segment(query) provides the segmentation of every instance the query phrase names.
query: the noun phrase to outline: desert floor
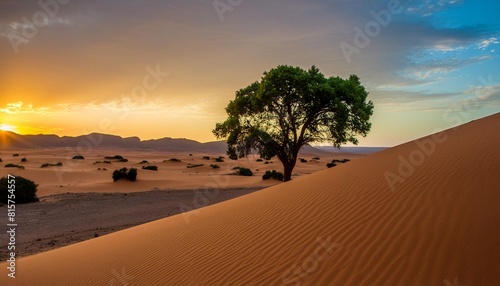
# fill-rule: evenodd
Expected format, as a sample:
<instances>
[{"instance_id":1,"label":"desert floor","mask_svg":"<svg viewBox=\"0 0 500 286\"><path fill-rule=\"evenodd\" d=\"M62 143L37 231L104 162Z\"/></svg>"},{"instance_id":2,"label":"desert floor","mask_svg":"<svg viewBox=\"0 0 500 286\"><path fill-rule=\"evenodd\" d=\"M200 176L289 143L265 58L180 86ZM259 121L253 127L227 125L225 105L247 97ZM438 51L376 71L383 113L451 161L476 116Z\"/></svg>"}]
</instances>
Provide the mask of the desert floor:
<instances>
[{"instance_id":1,"label":"desert floor","mask_svg":"<svg viewBox=\"0 0 500 286\"><path fill-rule=\"evenodd\" d=\"M185 170L190 156L180 158L181 164L163 163L169 156L162 155L126 154L136 167L141 159L159 162L159 173L140 171L138 184L124 182L110 183L110 171L96 171L92 162L109 153L99 153L63 176L64 182L53 182L55 176L44 178L36 164L18 174L39 175L41 193L55 193L58 188L87 193L97 190L118 192L189 185L186 189L203 189L208 183L229 188L274 185L230 200L142 224L56 249L18 258L15 281L8 277L8 261L0 262L0 284L6 285L322 285L500 285L500 207L500 169L499 134L500 114L497 114L357 159L330 169L325 169L326 157L321 155L319 162L298 163L296 178L287 183L264 182L258 177L242 177L231 175L230 161L213 176L209 167ZM278 164L268 165L250 160L235 162L256 169L277 168ZM116 201L119 206L138 203L129 192L126 200L120 196ZM202 162L200 154L193 154L193 162ZM28 162L35 161L35 156L27 154ZM93 211L103 211L88 204Z\"/></svg>"},{"instance_id":2,"label":"desert floor","mask_svg":"<svg viewBox=\"0 0 500 286\"><path fill-rule=\"evenodd\" d=\"M85 160L75 160L71 158L79 153L65 149L46 149L42 150L1 150L0 155L1 160L0 177L12 174L30 179L39 184L37 194L40 199L39 203L16 205L16 219L19 226L17 236L17 257L31 255L100 236L137 225L210 205L281 183L275 180L262 180L262 174L267 170L283 171L281 163L274 158L267 163L257 161L257 156L232 161L225 158L223 162L215 162L215 158L225 154L207 153L192 153L191 157L188 152L155 152L100 149L81 153ZM334 159L355 159L363 156L351 154L324 153L302 155L307 163L298 162L294 172L294 177L300 177L326 168L326 163ZM138 168L138 180L134 182L123 181L113 182L111 175L114 169L124 168ZM250 168L255 174L251 177L234 175L236 166ZM0 257L2 261L7 255L7 241L3 238L0 242ZM104 157L118 155L128 158L129 162L119 162ZM141 166L158 165L159 171L143 170ZM9 163L21 165L26 169L8 168L3 167ZM44 163L55 164L59 162L63 163L62 167L56 166L41 168ZM0 207L2 214L7 213L7 205ZM187 168L188 164L204 165L196 168ZM219 165L219 169L210 168L211 163ZM6 224L2 224L2 233L5 233ZM179 159L180 162L169 161L173 158ZM189 221L191 214L184 218ZM110 165L102 161L112 161ZM21 162L22 158L26 158L26 162ZM140 163L145 159L149 163ZM202 158L209 155L209 160Z\"/></svg>"}]
</instances>

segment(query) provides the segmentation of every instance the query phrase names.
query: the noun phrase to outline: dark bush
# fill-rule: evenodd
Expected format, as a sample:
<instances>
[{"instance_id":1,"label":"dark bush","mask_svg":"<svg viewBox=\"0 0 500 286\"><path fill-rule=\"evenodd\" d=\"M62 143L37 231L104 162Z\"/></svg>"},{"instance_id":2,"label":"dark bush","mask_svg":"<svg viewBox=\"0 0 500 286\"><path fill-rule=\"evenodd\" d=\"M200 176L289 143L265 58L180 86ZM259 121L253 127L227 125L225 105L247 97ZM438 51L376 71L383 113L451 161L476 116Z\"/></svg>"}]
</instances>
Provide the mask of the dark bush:
<instances>
[{"instance_id":1,"label":"dark bush","mask_svg":"<svg viewBox=\"0 0 500 286\"><path fill-rule=\"evenodd\" d=\"M0 162L4 162L3 161L0 157Z\"/></svg>"},{"instance_id":2,"label":"dark bush","mask_svg":"<svg viewBox=\"0 0 500 286\"><path fill-rule=\"evenodd\" d=\"M136 181L137 177L137 169L133 168L131 168L128 173L127 175L127 179L131 181Z\"/></svg>"},{"instance_id":3,"label":"dark bush","mask_svg":"<svg viewBox=\"0 0 500 286\"><path fill-rule=\"evenodd\" d=\"M38 185L32 181L19 176L14 179L8 180L8 178L4 177L0 179L0 195L2 203L7 204L8 198L9 195L14 194L15 197L10 200L14 200L16 204L20 204L34 202L38 202L39 200L36 195ZM11 190L16 189L10 192L8 186L13 184L15 180L15 188L11 188Z\"/></svg>"},{"instance_id":4,"label":"dark bush","mask_svg":"<svg viewBox=\"0 0 500 286\"><path fill-rule=\"evenodd\" d=\"M265 161L264 164L269 164L269 161Z\"/></svg>"},{"instance_id":5,"label":"dark bush","mask_svg":"<svg viewBox=\"0 0 500 286\"><path fill-rule=\"evenodd\" d=\"M269 171L269 170L265 172L265 173L262 177L263 180L266 180L272 178L281 181L283 181L284 177L283 173L279 172L278 172L275 170Z\"/></svg>"},{"instance_id":6,"label":"dark bush","mask_svg":"<svg viewBox=\"0 0 500 286\"><path fill-rule=\"evenodd\" d=\"M325 165L329 168L335 167L336 165L336 164L332 162L333 163L328 163Z\"/></svg>"},{"instance_id":7,"label":"dark bush","mask_svg":"<svg viewBox=\"0 0 500 286\"><path fill-rule=\"evenodd\" d=\"M84 160L85 158L84 157L80 155L77 155L75 156L71 159L78 160Z\"/></svg>"},{"instance_id":8,"label":"dark bush","mask_svg":"<svg viewBox=\"0 0 500 286\"><path fill-rule=\"evenodd\" d=\"M174 162L181 162L181 160L176 158L172 158L168 160L169 161ZM166 159L164 162L168 162L167 161Z\"/></svg>"},{"instance_id":9,"label":"dark bush","mask_svg":"<svg viewBox=\"0 0 500 286\"><path fill-rule=\"evenodd\" d=\"M300 158L300 162L305 163L306 163L308 162L309 161L303 158Z\"/></svg>"},{"instance_id":10,"label":"dark bush","mask_svg":"<svg viewBox=\"0 0 500 286\"><path fill-rule=\"evenodd\" d=\"M215 161L218 162L224 162L223 158L219 157L220 158L215 158Z\"/></svg>"},{"instance_id":11,"label":"dark bush","mask_svg":"<svg viewBox=\"0 0 500 286\"><path fill-rule=\"evenodd\" d=\"M205 164L189 164L188 163L187 168L191 168L200 167L204 165Z\"/></svg>"},{"instance_id":12,"label":"dark bush","mask_svg":"<svg viewBox=\"0 0 500 286\"><path fill-rule=\"evenodd\" d=\"M120 155L117 155L113 156L106 156L105 159L111 159L120 160L124 159L124 157Z\"/></svg>"},{"instance_id":13,"label":"dark bush","mask_svg":"<svg viewBox=\"0 0 500 286\"><path fill-rule=\"evenodd\" d=\"M144 160L139 163L140 164L148 164L150 163L146 160Z\"/></svg>"},{"instance_id":14,"label":"dark bush","mask_svg":"<svg viewBox=\"0 0 500 286\"><path fill-rule=\"evenodd\" d=\"M257 162L263 162L263 159L260 159L260 158L255 161Z\"/></svg>"},{"instance_id":15,"label":"dark bush","mask_svg":"<svg viewBox=\"0 0 500 286\"><path fill-rule=\"evenodd\" d=\"M121 168L123 169L116 170L113 172L112 177L115 182L122 179L126 179L132 181L136 181L137 175L137 169L133 168L132 167L129 171L127 168Z\"/></svg>"},{"instance_id":16,"label":"dark bush","mask_svg":"<svg viewBox=\"0 0 500 286\"><path fill-rule=\"evenodd\" d=\"M122 179L126 178L127 168L121 168L123 169L116 170L113 172L112 177L115 182L121 179Z\"/></svg>"},{"instance_id":17,"label":"dark bush","mask_svg":"<svg viewBox=\"0 0 500 286\"><path fill-rule=\"evenodd\" d=\"M13 153L13 157L19 157L19 154L15 153L14 155Z\"/></svg>"},{"instance_id":18,"label":"dark bush","mask_svg":"<svg viewBox=\"0 0 500 286\"><path fill-rule=\"evenodd\" d=\"M253 176L253 172L250 169L241 167L240 169L239 167L239 172L238 170L239 175L246 176Z\"/></svg>"},{"instance_id":19,"label":"dark bush","mask_svg":"<svg viewBox=\"0 0 500 286\"><path fill-rule=\"evenodd\" d=\"M41 168L49 167L54 166L62 166L64 165L60 162L59 162L55 164L47 163L45 163L41 165Z\"/></svg>"},{"instance_id":20,"label":"dark bush","mask_svg":"<svg viewBox=\"0 0 500 286\"><path fill-rule=\"evenodd\" d=\"M211 164L210 167L214 169L218 169L221 167L215 164Z\"/></svg>"},{"instance_id":21,"label":"dark bush","mask_svg":"<svg viewBox=\"0 0 500 286\"><path fill-rule=\"evenodd\" d=\"M152 166L143 166L142 169L156 171L158 171L158 167L156 166L150 165Z\"/></svg>"},{"instance_id":22,"label":"dark bush","mask_svg":"<svg viewBox=\"0 0 500 286\"><path fill-rule=\"evenodd\" d=\"M321 158L317 157L314 157L311 159L315 160L319 160Z\"/></svg>"},{"instance_id":23,"label":"dark bush","mask_svg":"<svg viewBox=\"0 0 500 286\"><path fill-rule=\"evenodd\" d=\"M189 156L193 156L190 152Z\"/></svg>"},{"instance_id":24,"label":"dark bush","mask_svg":"<svg viewBox=\"0 0 500 286\"><path fill-rule=\"evenodd\" d=\"M206 160L210 160L210 157L208 156L203 156L203 159Z\"/></svg>"},{"instance_id":25,"label":"dark bush","mask_svg":"<svg viewBox=\"0 0 500 286\"><path fill-rule=\"evenodd\" d=\"M128 162L129 160L124 158L123 159L119 159L116 161L121 162Z\"/></svg>"},{"instance_id":26,"label":"dark bush","mask_svg":"<svg viewBox=\"0 0 500 286\"><path fill-rule=\"evenodd\" d=\"M7 165L6 163L5 168L14 168L25 169L25 167L23 166L10 163L8 164Z\"/></svg>"},{"instance_id":27,"label":"dark bush","mask_svg":"<svg viewBox=\"0 0 500 286\"><path fill-rule=\"evenodd\" d=\"M21 161L22 162L27 162L27 159L26 158L22 158Z\"/></svg>"}]
</instances>

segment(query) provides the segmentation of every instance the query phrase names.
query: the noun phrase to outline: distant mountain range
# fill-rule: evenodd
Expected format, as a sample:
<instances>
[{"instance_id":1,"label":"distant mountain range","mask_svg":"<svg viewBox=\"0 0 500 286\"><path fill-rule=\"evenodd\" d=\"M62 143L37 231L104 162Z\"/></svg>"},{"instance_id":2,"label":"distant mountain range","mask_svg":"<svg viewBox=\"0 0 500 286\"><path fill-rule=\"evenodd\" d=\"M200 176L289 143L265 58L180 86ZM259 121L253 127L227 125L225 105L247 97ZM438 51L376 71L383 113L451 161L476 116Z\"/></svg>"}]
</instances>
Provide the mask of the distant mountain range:
<instances>
[{"instance_id":1,"label":"distant mountain range","mask_svg":"<svg viewBox=\"0 0 500 286\"><path fill-rule=\"evenodd\" d=\"M218 141L203 143L193 140L181 138L165 138L150 140L142 140L138 137L130 137L124 138L119 136L106 134L96 133L74 137L66 136L61 137L57 135L22 135L7 131L0 132L0 149L34 149L70 147L77 148L77 147L84 148L112 148L140 150L177 151L205 152L222 153L226 153L227 149L226 141ZM308 145L303 147L302 152L313 153L318 153L325 152Z\"/></svg>"},{"instance_id":2,"label":"distant mountain range","mask_svg":"<svg viewBox=\"0 0 500 286\"><path fill-rule=\"evenodd\" d=\"M73 147L88 148L113 148L139 150L180 151L202 152L225 153L227 149L226 141L216 141L203 143L193 140L182 138L165 138L150 140L142 140L138 137L128 137L124 138L119 136L99 133L94 133L74 137L53 135L22 135L7 131L0 131L0 149L33 149ZM387 148L384 147L341 147L340 149L329 146L319 146L315 147L307 145L302 148L301 152L306 153L317 153L330 152L339 153L370 154Z\"/></svg>"}]
</instances>

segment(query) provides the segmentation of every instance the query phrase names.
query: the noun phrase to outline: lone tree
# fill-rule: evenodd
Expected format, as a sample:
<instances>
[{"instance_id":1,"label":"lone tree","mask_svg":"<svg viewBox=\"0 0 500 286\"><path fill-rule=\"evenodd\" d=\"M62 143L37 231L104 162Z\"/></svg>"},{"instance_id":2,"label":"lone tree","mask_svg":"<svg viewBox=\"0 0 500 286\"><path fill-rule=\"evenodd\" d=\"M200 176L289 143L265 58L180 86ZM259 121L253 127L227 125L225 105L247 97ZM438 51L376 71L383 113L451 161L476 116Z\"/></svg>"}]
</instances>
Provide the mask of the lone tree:
<instances>
[{"instance_id":1,"label":"lone tree","mask_svg":"<svg viewBox=\"0 0 500 286\"><path fill-rule=\"evenodd\" d=\"M255 82L237 92L234 100L230 101L226 109L228 117L224 123L217 123L213 132L217 138L226 138L228 145L228 154L231 159L243 158L254 150L258 151L262 159L277 156L284 166L284 181L291 180L292 171L296 163L298 152L304 144L315 142L330 142L336 147L349 142L358 144L357 135L366 136L372 126L369 120L373 112L373 105L372 101L366 101L368 94L356 75L352 75L347 79L336 77L326 78L314 65L307 71L298 67L284 66L279 66L265 73L260 82Z\"/></svg>"}]
</instances>

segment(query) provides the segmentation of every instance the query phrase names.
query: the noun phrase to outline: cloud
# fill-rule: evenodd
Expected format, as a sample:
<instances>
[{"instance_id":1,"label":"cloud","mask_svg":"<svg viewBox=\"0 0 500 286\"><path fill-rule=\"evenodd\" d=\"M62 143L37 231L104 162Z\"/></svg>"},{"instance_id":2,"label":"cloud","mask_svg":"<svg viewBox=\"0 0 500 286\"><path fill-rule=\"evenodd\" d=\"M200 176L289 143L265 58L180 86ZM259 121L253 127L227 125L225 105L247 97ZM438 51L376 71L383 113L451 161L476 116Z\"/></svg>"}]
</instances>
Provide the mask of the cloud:
<instances>
[{"instance_id":1,"label":"cloud","mask_svg":"<svg viewBox=\"0 0 500 286\"><path fill-rule=\"evenodd\" d=\"M460 69L468 65L479 63L484 61L493 59L492 55L483 55L469 58L453 57L446 57L441 59L437 58L423 62L417 63L411 63L409 67L405 68L401 73L402 76L411 78L424 83L428 83L428 79L434 78L438 75L445 75L449 73Z\"/></svg>"},{"instance_id":2,"label":"cloud","mask_svg":"<svg viewBox=\"0 0 500 286\"><path fill-rule=\"evenodd\" d=\"M490 45L497 44L499 44L498 38L494 37L491 37L491 38L480 41L481 42L477 44L478 48L483 50L487 49Z\"/></svg>"},{"instance_id":3,"label":"cloud","mask_svg":"<svg viewBox=\"0 0 500 286\"><path fill-rule=\"evenodd\" d=\"M429 17L438 12L463 4L464 0L423 0L411 5L411 6L406 9L407 13L421 16L425 17Z\"/></svg>"}]
</instances>

